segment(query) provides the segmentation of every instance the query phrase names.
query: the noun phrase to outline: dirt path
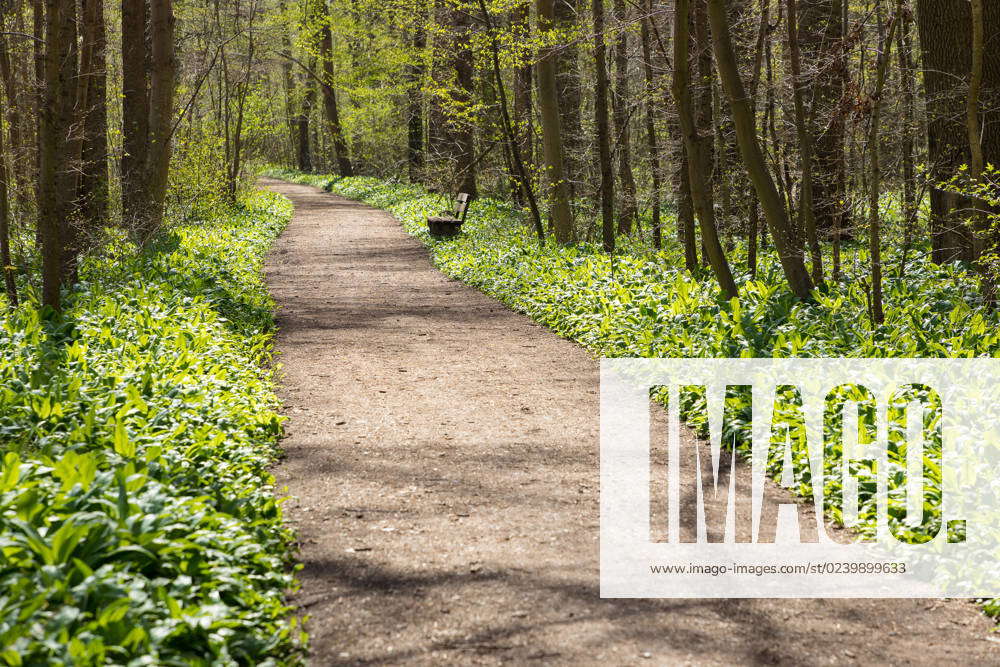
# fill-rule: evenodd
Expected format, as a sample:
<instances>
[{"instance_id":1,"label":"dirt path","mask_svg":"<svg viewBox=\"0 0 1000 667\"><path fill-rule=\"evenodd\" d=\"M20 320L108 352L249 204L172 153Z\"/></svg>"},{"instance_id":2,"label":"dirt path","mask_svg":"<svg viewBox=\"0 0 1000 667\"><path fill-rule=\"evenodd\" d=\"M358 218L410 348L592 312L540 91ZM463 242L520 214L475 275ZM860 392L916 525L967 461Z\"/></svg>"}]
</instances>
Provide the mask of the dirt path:
<instances>
[{"instance_id":1,"label":"dirt path","mask_svg":"<svg viewBox=\"0 0 1000 667\"><path fill-rule=\"evenodd\" d=\"M434 270L423 247L386 213L304 186L269 181L266 185L292 199L296 215L270 255L266 275L279 308L277 345L283 366L288 435L277 480L297 499L286 505L302 539L302 591L292 600L311 616L313 664L697 664L1000 664L1000 647L984 639L992 625L967 602L921 600L601 600L598 594L598 365L583 349Z\"/></svg>"}]
</instances>

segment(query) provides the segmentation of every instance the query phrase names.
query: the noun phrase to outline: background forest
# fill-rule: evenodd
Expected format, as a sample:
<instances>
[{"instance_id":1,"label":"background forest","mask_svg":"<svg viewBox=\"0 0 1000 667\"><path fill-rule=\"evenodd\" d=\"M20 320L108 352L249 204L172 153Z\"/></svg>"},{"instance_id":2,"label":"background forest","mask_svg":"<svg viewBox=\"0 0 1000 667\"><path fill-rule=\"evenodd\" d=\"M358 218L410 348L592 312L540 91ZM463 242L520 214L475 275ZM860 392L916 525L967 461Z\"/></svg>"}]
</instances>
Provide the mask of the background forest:
<instances>
[{"instance_id":1,"label":"background forest","mask_svg":"<svg viewBox=\"0 0 1000 667\"><path fill-rule=\"evenodd\" d=\"M58 304L58 285L72 279L79 257L103 247L109 228L126 230L140 246L168 219L236 197L262 161L304 170L408 179L441 193L510 197L525 208L525 222L561 243L599 240L609 252L622 237L652 246L680 244L688 271L710 270L725 296L736 296L736 277L755 275L761 250L775 250L790 291L805 298L812 287L849 278L867 284L872 321L883 321L884 273L902 277L911 261L962 262L979 274L985 298L992 299L996 185L992 167L999 152L1000 6L993 2L842 2L838 0L734 2L545 2L212 2L26 2L6 0L0 51L4 98L1 222L9 300L16 301L16 282L43 279L45 302ZM900 253L896 265L885 267L883 246ZM41 272L32 270L37 241Z\"/></svg>"}]
</instances>

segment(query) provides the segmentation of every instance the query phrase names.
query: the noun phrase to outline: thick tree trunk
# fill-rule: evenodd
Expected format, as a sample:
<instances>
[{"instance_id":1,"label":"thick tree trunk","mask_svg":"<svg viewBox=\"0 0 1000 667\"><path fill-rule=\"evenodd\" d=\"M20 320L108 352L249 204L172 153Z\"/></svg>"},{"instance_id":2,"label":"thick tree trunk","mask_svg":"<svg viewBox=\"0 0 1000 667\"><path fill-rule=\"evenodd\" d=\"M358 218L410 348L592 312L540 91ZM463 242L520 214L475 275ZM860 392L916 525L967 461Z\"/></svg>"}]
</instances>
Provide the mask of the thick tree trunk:
<instances>
[{"instance_id":1,"label":"thick tree trunk","mask_svg":"<svg viewBox=\"0 0 1000 667\"><path fill-rule=\"evenodd\" d=\"M600 180L600 189L599 193L602 221L602 239L604 251L613 254L615 247L614 212L614 181L612 165L608 111L608 84L605 53L605 21L603 0L592 0L593 42L595 65L595 97L596 159Z\"/></svg>"},{"instance_id":2,"label":"thick tree trunk","mask_svg":"<svg viewBox=\"0 0 1000 667\"><path fill-rule=\"evenodd\" d=\"M72 221L72 203L76 193L74 176L77 165L71 164L71 150L70 131L74 123L75 83L77 64L73 53L76 40L76 3L72 0L45 0L45 49L43 102L40 115L41 163L39 189L40 194L38 227L42 243L42 256L43 304L60 310L60 291L66 271L66 241Z\"/></svg>"},{"instance_id":3,"label":"thick tree trunk","mask_svg":"<svg viewBox=\"0 0 1000 667\"><path fill-rule=\"evenodd\" d=\"M147 210L149 191L146 166L148 162L150 109L149 86L147 71L146 27L148 14L145 0L122 0L122 94L123 153L121 161L122 225L137 237L141 236L148 214Z\"/></svg>"},{"instance_id":4,"label":"thick tree trunk","mask_svg":"<svg viewBox=\"0 0 1000 667\"><path fill-rule=\"evenodd\" d=\"M742 157L759 199L786 277L792 292L801 298L808 298L813 286L802 258L801 249L797 246L787 212L769 172L757 138L755 118L748 101L731 43L724 0L708 0L708 9L718 70L728 98Z\"/></svg>"},{"instance_id":5,"label":"thick tree trunk","mask_svg":"<svg viewBox=\"0 0 1000 667\"><path fill-rule=\"evenodd\" d=\"M937 263L960 259L970 261L974 259L973 235L964 219L972 205L971 200L937 186L958 174L959 165L971 163L967 125L967 103L973 51L971 3L966 0L918 0L918 28L921 47L928 120L928 160L930 181L932 256ZM980 123L982 128L980 141L984 164L1000 164L1000 48L986 48L982 70ZM983 0L984 44L996 44L1000 39L1000 0Z\"/></svg>"},{"instance_id":6,"label":"thick tree trunk","mask_svg":"<svg viewBox=\"0 0 1000 667\"><path fill-rule=\"evenodd\" d=\"M171 154L171 140L174 118L174 96L177 71L177 62L175 56L175 19L171 0L150 0L151 60L149 107L149 131L150 143L147 166L147 182L149 187L148 216L143 241L147 241L162 225Z\"/></svg>"},{"instance_id":7,"label":"thick tree trunk","mask_svg":"<svg viewBox=\"0 0 1000 667\"><path fill-rule=\"evenodd\" d=\"M569 198L569 187L564 175L559 93L556 80L557 62L557 51L549 49L540 56L537 65L538 95L542 129L545 170L545 182L548 190L550 206L549 213L551 224L557 243L569 243L575 240ZM535 0L540 31L552 30L555 17L553 0Z\"/></svg>"},{"instance_id":8,"label":"thick tree trunk","mask_svg":"<svg viewBox=\"0 0 1000 667\"><path fill-rule=\"evenodd\" d=\"M738 298L738 291L718 236L715 224L714 209L704 169L703 143L699 139L692 99L690 73L690 0L677 0L674 27L674 70L673 93L677 108L679 124L689 158L689 175L692 199L698 219L705 253L726 298Z\"/></svg>"}]
</instances>

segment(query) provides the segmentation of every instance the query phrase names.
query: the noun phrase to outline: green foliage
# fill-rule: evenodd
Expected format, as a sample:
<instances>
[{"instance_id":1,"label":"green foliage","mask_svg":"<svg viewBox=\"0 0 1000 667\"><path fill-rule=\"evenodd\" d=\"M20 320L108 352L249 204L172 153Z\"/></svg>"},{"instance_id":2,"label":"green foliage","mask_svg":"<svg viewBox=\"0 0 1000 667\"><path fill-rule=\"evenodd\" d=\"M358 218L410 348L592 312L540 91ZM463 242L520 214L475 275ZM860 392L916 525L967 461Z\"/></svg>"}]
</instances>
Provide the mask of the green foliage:
<instances>
[{"instance_id":1,"label":"green foliage","mask_svg":"<svg viewBox=\"0 0 1000 667\"><path fill-rule=\"evenodd\" d=\"M445 273L475 287L604 357L967 357L1000 355L1000 329L997 315L981 302L973 276L959 264L940 266L911 256L904 278L890 272L885 281L885 324L872 326L865 287L856 280L835 284L816 292L814 302L798 301L787 288L774 255L761 256L757 280L740 277L740 300L724 301L712 279L701 280L684 270L682 249L674 244L655 254L633 243L612 259L595 244L560 245L538 243L514 206L487 198L474 202L459 238L437 241L427 234L425 218L447 207L448 202L413 185L358 178L341 179L276 170L269 175L327 189L392 212L408 231L426 243L437 266ZM923 526L913 530L904 524L905 508L901 485L906 464L905 450L889 445L889 524L902 540L921 543L940 528L939 506ZM682 393L682 408L695 428L707 435L703 396ZM747 398L729 397L732 421L723 441L730 442L734 431L744 430L750 417ZM873 490L861 485L858 529L870 534L876 518ZM828 514L839 522L840 474L827 476ZM841 458L842 443L831 436L835 429L832 417L827 422L826 464L832 470ZM777 454L768 460L771 476L780 476L783 458ZM812 497L811 480L804 476L795 489L804 497ZM924 480L932 496L942 481L931 472ZM898 252L891 248L885 255L886 266L898 265ZM736 434L737 449L749 453L749 438ZM926 461L941 456L939 439L936 450L929 448ZM864 251L855 249L855 261L866 267ZM987 611L1000 612L995 603L988 603ZM804 462L804 449L795 454ZM801 436L802 424L792 438Z\"/></svg>"},{"instance_id":2,"label":"green foliage","mask_svg":"<svg viewBox=\"0 0 1000 667\"><path fill-rule=\"evenodd\" d=\"M31 302L0 321L0 660L8 664L285 664L302 662L304 637L283 598L292 585L292 532L285 526L267 466L275 459L281 426L271 375L261 364L269 359L273 332L272 306L260 273L265 250L290 218L290 204L276 195L256 194L236 212L179 226L142 255L127 251L85 264L62 317L41 311Z\"/></svg>"}]
</instances>

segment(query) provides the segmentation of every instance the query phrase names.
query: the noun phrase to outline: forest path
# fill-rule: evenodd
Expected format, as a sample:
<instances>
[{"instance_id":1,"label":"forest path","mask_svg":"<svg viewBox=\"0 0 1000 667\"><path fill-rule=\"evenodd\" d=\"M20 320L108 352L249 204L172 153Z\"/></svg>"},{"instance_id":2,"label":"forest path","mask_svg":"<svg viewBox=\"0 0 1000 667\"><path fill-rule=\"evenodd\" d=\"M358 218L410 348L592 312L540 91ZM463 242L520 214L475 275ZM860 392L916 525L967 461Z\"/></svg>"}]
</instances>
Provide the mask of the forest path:
<instances>
[{"instance_id":1,"label":"forest path","mask_svg":"<svg viewBox=\"0 0 1000 667\"><path fill-rule=\"evenodd\" d=\"M563 664L567 665L692 664L999 664L998 646L985 640L992 624L967 602L922 600L600 600L598 584L598 363L583 349L435 270L424 247L387 213L308 187L270 180L264 184L292 200L296 214L268 258L266 277L279 307L277 340L287 421L286 458L276 469L277 481L295 498L284 507L301 535L302 588L291 601L309 616L313 664Z\"/></svg>"}]
</instances>

